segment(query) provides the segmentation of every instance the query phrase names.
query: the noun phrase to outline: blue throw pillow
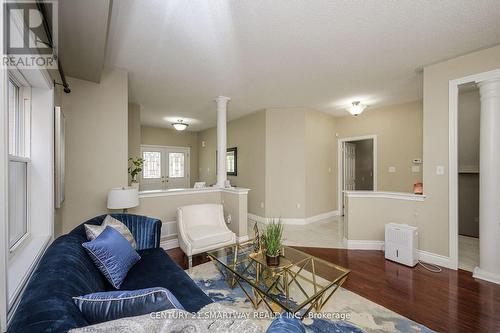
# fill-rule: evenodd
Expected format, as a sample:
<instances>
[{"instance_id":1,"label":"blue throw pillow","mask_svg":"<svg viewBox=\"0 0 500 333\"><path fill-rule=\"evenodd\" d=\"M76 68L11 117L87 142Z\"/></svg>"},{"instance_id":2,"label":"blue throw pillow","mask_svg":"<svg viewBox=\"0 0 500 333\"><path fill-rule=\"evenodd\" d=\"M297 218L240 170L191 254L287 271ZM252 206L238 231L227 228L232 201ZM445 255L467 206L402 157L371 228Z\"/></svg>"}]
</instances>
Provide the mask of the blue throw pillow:
<instances>
[{"instance_id":1,"label":"blue throw pillow","mask_svg":"<svg viewBox=\"0 0 500 333\"><path fill-rule=\"evenodd\" d=\"M136 316L175 308L184 310L184 308L170 291L164 288L158 287L131 291L120 291L100 292L72 298L89 323L92 324L128 317Z\"/></svg>"},{"instance_id":2,"label":"blue throw pillow","mask_svg":"<svg viewBox=\"0 0 500 333\"><path fill-rule=\"evenodd\" d=\"M131 267L140 259L140 257L127 240L117 231L113 228L108 226L100 235L93 240L82 244L96 265L112 285L118 290Z\"/></svg>"}]
</instances>

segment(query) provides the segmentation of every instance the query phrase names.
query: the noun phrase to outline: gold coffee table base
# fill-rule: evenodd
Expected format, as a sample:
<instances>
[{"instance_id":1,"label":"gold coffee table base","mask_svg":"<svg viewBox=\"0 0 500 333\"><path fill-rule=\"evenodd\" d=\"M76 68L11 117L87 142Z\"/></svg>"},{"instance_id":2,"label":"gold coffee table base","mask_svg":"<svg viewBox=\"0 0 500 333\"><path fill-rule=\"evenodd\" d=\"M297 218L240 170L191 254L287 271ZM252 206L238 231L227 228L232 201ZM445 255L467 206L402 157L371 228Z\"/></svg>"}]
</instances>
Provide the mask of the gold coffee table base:
<instances>
[{"instance_id":1,"label":"gold coffee table base","mask_svg":"<svg viewBox=\"0 0 500 333\"><path fill-rule=\"evenodd\" d=\"M211 260L215 262L217 268L225 278L231 288L238 285L256 310L263 302L269 312L276 313L283 310L303 319L313 310L320 311L338 289L347 279L349 270L314 257L292 248L284 247L284 256L280 258L281 264L277 267L267 266L264 255L260 252L256 253L241 254L240 249L241 245L235 245L228 250L231 254L226 261L221 260L220 253L210 252L208 255ZM318 283L318 268L323 274L326 268L332 270L335 278L329 280L322 278L323 284ZM290 289L292 284L297 287L298 297L300 303L291 300ZM251 287L251 293L244 287L245 282Z\"/></svg>"}]
</instances>

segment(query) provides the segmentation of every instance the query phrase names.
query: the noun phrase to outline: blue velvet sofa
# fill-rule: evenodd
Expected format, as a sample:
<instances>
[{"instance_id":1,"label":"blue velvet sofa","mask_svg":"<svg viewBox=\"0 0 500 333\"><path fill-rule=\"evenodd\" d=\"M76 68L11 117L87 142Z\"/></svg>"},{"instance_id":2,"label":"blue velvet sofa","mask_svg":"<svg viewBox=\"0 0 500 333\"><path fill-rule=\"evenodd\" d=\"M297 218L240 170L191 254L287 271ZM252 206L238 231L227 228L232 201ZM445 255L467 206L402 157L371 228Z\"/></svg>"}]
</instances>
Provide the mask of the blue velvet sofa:
<instances>
[{"instance_id":1,"label":"blue velvet sofa","mask_svg":"<svg viewBox=\"0 0 500 333\"><path fill-rule=\"evenodd\" d=\"M69 233L58 238L50 245L30 279L21 299L19 306L9 326L8 331L14 333L39 332L66 332L70 329L89 325L73 301L72 297L101 291L114 290L95 265L84 249L81 244L87 240L83 223ZM182 269L159 247L161 230L161 220L130 214L110 214L115 218L123 222L130 230L136 239L138 252L142 258L130 270L120 289L125 290L133 290L154 287L165 287L172 292L187 311L196 311L213 301L202 292ZM101 215L84 223L100 225L103 221L106 215Z\"/></svg>"}]
</instances>

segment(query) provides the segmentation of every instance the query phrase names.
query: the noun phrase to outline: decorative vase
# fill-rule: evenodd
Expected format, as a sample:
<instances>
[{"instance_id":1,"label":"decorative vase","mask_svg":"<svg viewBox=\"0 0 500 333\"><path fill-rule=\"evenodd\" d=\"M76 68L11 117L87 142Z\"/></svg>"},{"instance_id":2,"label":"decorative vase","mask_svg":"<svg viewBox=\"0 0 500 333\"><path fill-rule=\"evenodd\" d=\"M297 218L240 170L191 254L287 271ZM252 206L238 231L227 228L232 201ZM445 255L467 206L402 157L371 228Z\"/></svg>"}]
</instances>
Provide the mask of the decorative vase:
<instances>
[{"instance_id":1,"label":"decorative vase","mask_svg":"<svg viewBox=\"0 0 500 333\"><path fill-rule=\"evenodd\" d=\"M280 262L280 256L279 254L275 256L269 256L267 253L266 255L266 262L268 266L279 266Z\"/></svg>"},{"instance_id":2,"label":"decorative vase","mask_svg":"<svg viewBox=\"0 0 500 333\"><path fill-rule=\"evenodd\" d=\"M139 189L139 182L133 181L131 183L131 187L133 187Z\"/></svg>"}]
</instances>

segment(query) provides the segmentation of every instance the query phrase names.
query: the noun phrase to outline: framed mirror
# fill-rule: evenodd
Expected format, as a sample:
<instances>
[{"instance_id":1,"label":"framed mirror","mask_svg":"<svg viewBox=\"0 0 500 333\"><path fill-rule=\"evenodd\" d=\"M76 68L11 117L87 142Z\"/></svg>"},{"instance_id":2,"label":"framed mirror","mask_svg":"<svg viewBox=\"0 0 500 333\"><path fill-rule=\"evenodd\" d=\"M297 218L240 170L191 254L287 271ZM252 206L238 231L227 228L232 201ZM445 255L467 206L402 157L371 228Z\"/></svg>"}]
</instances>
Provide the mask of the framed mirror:
<instances>
[{"instance_id":1,"label":"framed mirror","mask_svg":"<svg viewBox=\"0 0 500 333\"><path fill-rule=\"evenodd\" d=\"M234 148L228 148L227 151L227 157L226 155L227 163L227 175L230 176L237 176L237 147L232 147Z\"/></svg>"},{"instance_id":2,"label":"framed mirror","mask_svg":"<svg viewBox=\"0 0 500 333\"><path fill-rule=\"evenodd\" d=\"M226 161L226 171L228 176L237 176L237 147L233 147L231 148L227 148ZM216 156L215 160L216 164L215 169L217 172L217 150L216 152Z\"/></svg>"}]
</instances>

